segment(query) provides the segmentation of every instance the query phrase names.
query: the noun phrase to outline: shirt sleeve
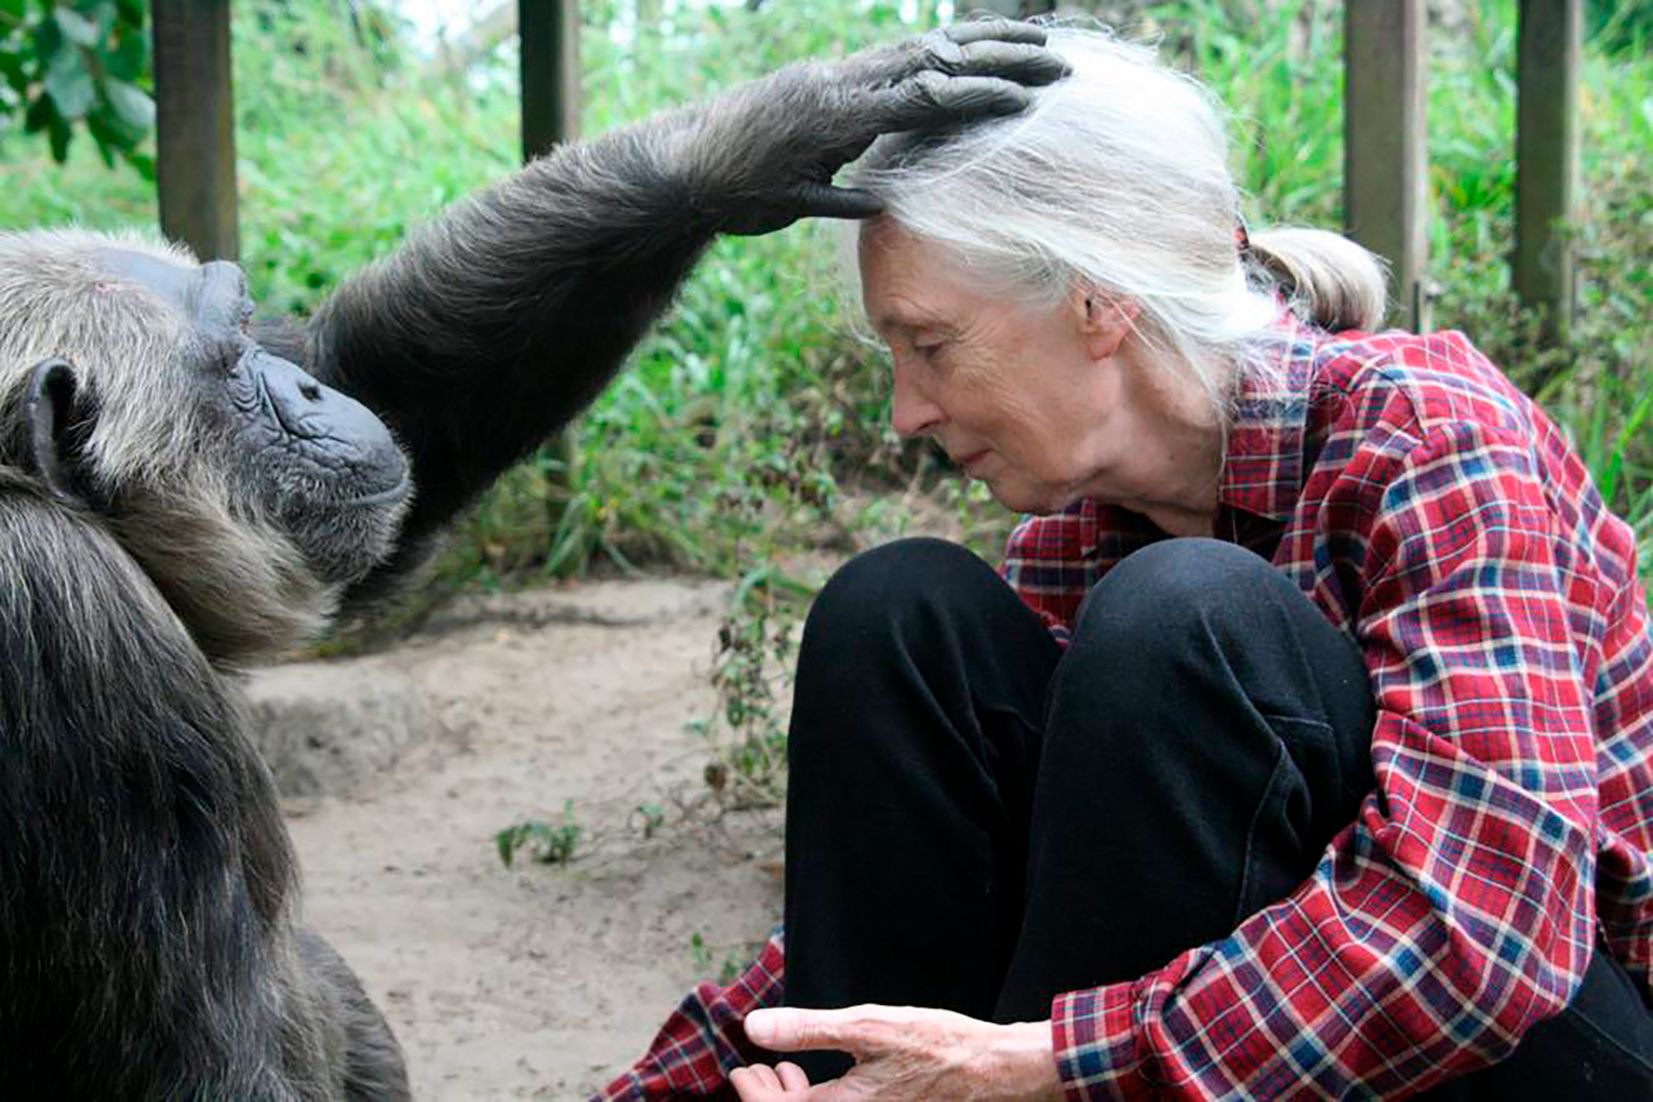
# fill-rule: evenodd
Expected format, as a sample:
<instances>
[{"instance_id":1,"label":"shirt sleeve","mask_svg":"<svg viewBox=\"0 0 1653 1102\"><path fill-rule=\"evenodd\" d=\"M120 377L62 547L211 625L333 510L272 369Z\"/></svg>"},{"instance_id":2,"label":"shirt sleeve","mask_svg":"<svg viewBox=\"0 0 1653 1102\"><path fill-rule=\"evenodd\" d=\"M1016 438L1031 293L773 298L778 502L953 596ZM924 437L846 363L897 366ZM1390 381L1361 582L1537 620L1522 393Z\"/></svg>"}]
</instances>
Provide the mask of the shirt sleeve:
<instances>
[{"instance_id":1,"label":"shirt sleeve","mask_svg":"<svg viewBox=\"0 0 1653 1102\"><path fill-rule=\"evenodd\" d=\"M1058 996L1053 1003L1053 1039L1069 1099L1271 1097L1310 1090L1317 1096L1402 1097L1508 1055L1527 1028L1566 1006L1592 953L1596 772L1589 692L1597 659L1577 650L1570 616L1597 606L1590 577L1575 570L1529 449L1486 428L1457 423L1404 442L1371 492L1357 631L1379 708L1371 745L1376 785L1352 823L1331 841L1311 879L1286 899L1247 919L1227 939L1188 951L1146 978Z\"/></svg>"},{"instance_id":2,"label":"shirt sleeve","mask_svg":"<svg viewBox=\"0 0 1653 1102\"><path fill-rule=\"evenodd\" d=\"M746 1041L742 1023L750 1011L781 1005L784 986L784 933L777 929L752 965L726 988L704 982L684 998L654 1038L643 1058L592 1098L590 1102L666 1102L673 1099L708 1099L733 1100L736 1096L728 1084L728 1072L755 1059L767 1059L767 1053Z\"/></svg>"}]
</instances>

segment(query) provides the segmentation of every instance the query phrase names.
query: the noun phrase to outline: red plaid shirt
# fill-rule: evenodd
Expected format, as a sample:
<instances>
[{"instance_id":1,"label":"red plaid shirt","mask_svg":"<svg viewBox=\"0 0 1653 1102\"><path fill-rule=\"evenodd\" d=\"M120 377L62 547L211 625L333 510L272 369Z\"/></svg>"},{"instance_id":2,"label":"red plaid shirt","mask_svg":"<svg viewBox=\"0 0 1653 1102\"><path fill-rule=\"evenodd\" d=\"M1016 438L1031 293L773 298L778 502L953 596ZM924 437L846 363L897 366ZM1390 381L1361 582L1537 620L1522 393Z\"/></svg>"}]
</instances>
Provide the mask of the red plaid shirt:
<instances>
[{"instance_id":1,"label":"red plaid shirt","mask_svg":"<svg viewBox=\"0 0 1653 1102\"><path fill-rule=\"evenodd\" d=\"M1598 944L1618 958L1646 992L1653 966L1653 648L1631 529L1608 512L1564 434L1459 334L1328 334L1285 324L1277 373L1255 372L1243 384L1224 469L1216 533L1266 556L1363 648L1378 709L1371 750L1376 782L1355 819L1330 842L1313 876L1288 898L1247 919L1226 939L1192 949L1141 979L1058 995L1051 1008L1055 1054L1070 1099L1405 1095L1506 1056L1527 1028L1565 1006ZM724 1074L751 1054L738 1025L748 1010L781 1003L784 954L779 932L749 971L727 989L704 985L685 999L640 1062L598 1097L613 1100L732 1096ZM1003 575L1062 639L1084 594L1115 562L1163 534L1138 515L1086 500L1055 516L1028 519L1012 534Z\"/></svg>"}]
</instances>

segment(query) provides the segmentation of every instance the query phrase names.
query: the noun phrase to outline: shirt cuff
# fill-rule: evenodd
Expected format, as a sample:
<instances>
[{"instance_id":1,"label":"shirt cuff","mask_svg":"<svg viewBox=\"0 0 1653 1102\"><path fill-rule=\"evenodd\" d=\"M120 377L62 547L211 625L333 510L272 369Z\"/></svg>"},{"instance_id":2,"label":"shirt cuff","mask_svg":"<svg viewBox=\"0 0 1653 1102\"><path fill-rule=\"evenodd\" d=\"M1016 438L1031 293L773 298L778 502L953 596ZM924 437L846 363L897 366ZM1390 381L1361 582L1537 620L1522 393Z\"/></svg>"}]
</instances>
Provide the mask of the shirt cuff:
<instances>
[{"instance_id":1,"label":"shirt cuff","mask_svg":"<svg viewBox=\"0 0 1653 1102\"><path fill-rule=\"evenodd\" d=\"M1147 1074L1135 1024L1135 1008L1142 981L1119 983L1058 995L1052 1003L1053 1046L1067 1102L1103 1102L1107 1100L1143 1101L1153 1097L1155 1087Z\"/></svg>"}]
</instances>

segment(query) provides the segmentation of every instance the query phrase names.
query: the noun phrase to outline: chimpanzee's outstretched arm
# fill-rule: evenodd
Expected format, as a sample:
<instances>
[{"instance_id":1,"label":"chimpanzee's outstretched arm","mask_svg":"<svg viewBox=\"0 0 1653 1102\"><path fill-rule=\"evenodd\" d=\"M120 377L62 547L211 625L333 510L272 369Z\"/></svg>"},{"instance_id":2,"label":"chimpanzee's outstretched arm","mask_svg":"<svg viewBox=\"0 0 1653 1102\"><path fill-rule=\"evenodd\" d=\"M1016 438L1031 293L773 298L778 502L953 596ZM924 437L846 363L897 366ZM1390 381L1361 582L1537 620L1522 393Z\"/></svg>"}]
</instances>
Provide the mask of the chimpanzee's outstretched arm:
<instances>
[{"instance_id":1,"label":"chimpanzee's outstretched arm","mask_svg":"<svg viewBox=\"0 0 1653 1102\"><path fill-rule=\"evenodd\" d=\"M932 127L1020 111L1030 100L1024 85L1048 84L1066 70L1034 26L977 22L835 63L792 66L708 103L558 150L446 212L391 257L343 285L311 322L305 359L318 378L359 398L387 422L412 454L417 491L403 540L416 544L596 395L717 233L764 233L810 215L865 217L880 209L871 195L830 187L832 175L883 133Z\"/></svg>"}]
</instances>

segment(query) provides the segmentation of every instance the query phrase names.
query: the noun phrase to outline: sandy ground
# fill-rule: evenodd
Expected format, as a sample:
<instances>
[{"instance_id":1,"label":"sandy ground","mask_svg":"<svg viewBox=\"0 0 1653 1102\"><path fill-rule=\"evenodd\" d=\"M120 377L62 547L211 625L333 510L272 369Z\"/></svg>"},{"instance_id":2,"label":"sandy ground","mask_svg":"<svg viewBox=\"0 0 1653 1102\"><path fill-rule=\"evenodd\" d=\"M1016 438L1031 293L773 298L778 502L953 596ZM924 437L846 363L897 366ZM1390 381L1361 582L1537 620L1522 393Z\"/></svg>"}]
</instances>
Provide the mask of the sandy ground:
<instances>
[{"instance_id":1,"label":"sandy ground","mask_svg":"<svg viewBox=\"0 0 1653 1102\"><path fill-rule=\"evenodd\" d=\"M775 812L680 815L681 802L705 792L700 776L711 750L685 723L708 713L713 697L705 679L727 590L705 582L595 582L570 590L487 600L370 662L392 665L418 679L438 720L438 734L349 797L290 800L286 805L305 876L304 920L335 943L386 1012L407 1053L416 1096L422 1099L578 1099L632 1061L684 990L753 952L780 917L779 830ZM492 836L511 822L531 815L559 822L568 799L583 833L579 855L569 866L501 865ZM634 809L642 802L666 805L673 822L646 840Z\"/></svg>"}]
</instances>

